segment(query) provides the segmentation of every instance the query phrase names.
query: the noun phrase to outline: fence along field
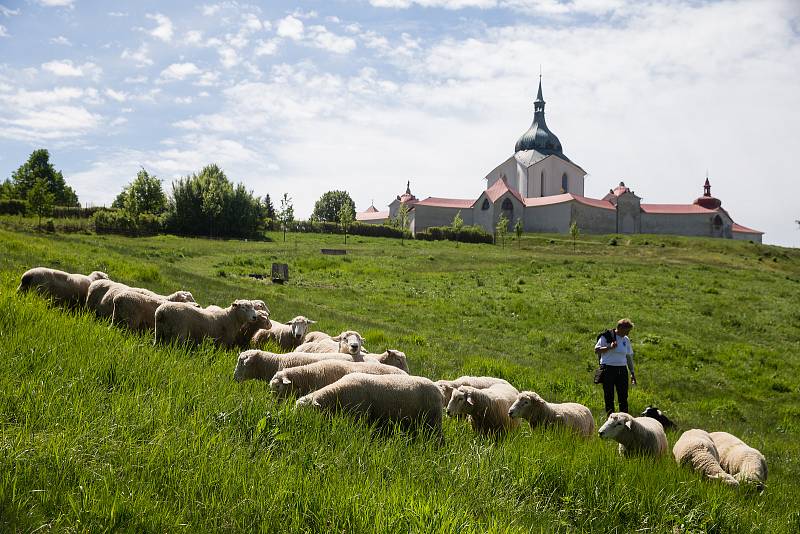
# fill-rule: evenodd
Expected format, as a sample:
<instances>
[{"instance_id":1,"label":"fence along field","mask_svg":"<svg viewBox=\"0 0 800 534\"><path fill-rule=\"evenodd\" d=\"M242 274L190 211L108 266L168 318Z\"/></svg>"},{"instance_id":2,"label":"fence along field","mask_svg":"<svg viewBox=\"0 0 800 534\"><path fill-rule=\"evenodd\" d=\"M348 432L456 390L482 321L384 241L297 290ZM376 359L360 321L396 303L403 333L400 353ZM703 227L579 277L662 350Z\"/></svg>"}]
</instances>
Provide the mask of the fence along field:
<instances>
[{"instance_id":1,"label":"fence along field","mask_svg":"<svg viewBox=\"0 0 800 534\"><path fill-rule=\"evenodd\" d=\"M290 531L448 531L452 532L635 531L785 532L800 529L800 389L800 309L800 255L797 251L737 242L641 236L618 238L614 247L606 236L581 240L573 254L572 243L557 236L525 236L521 248L355 237L346 256L320 256L319 248L340 247L339 236L291 235L288 244L188 239L167 236L139 239L89 235L46 236L0 230L0 530ZM446 420L444 447L400 433L382 436L348 419L294 411L291 404L276 401L263 383L236 384L231 377L238 353L204 344L197 348L152 346L150 336L128 334L87 314L61 311L34 295L15 295L20 273L39 264L76 272L105 271L113 278L161 292L190 289L200 303L226 305L236 298L263 298L278 321L305 314L323 331L360 330L372 352L395 347L407 353L412 373L437 379L469 374L498 376L553 401L581 401L602 421L602 393L592 383L594 334L624 315L638 324L632 335L640 385L631 392L632 411L656 403L685 429L694 427L732 432L765 453L771 473L764 494L731 490L675 465L674 460L620 459L614 443L576 439L570 434L526 427L498 442L475 435L464 421ZM267 272L274 261L289 263L292 280L281 287L247 277L252 272ZM681 433L668 432L670 447Z\"/></svg>"}]
</instances>

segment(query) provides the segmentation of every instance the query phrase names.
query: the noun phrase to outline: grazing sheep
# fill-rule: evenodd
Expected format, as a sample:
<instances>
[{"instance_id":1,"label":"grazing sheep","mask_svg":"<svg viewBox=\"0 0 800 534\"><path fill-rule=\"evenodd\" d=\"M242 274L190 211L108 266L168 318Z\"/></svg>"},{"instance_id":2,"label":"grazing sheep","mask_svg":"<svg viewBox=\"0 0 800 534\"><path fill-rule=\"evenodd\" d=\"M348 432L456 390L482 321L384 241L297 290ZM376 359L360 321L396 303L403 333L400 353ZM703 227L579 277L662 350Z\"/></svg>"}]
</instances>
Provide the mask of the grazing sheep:
<instances>
[{"instance_id":1,"label":"grazing sheep","mask_svg":"<svg viewBox=\"0 0 800 534\"><path fill-rule=\"evenodd\" d=\"M105 316L105 308L100 308L108 292L113 289L117 292L126 289L131 289L127 285L107 279L103 279L92 282L87 291L86 307L94 312L99 316ZM105 307L109 307L107 316L111 316L113 312L113 294L110 303L107 299Z\"/></svg>"},{"instance_id":2,"label":"grazing sheep","mask_svg":"<svg viewBox=\"0 0 800 534\"><path fill-rule=\"evenodd\" d=\"M406 374L405 372L395 367L373 362L350 362L342 360L323 360L312 364L287 368L277 371L270 382L270 387L277 396L281 398L291 395L304 395L335 382L344 376L351 373L363 373L376 375L393 374Z\"/></svg>"},{"instance_id":3,"label":"grazing sheep","mask_svg":"<svg viewBox=\"0 0 800 534\"><path fill-rule=\"evenodd\" d=\"M273 321L271 328L258 330L252 338L252 347L257 348L263 346L268 340L274 340L282 350L291 351L304 342L304 339L309 325L316 322L309 319L303 316L296 316L285 324L278 323Z\"/></svg>"},{"instance_id":4,"label":"grazing sheep","mask_svg":"<svg viewBox=\"0 0 800 534\"><path fill-rule=\"evenodd\" d=\"M625 456L637 454L659 456L667 451L667 440L662 424L656 420L648 417L633 417L627 413L617 412L609 415L607 420L600 428L598 432L601 439L612 439L619 442L619 454Z\"/></svg>"},{"instance_id":5,"label":"grazing sheep","mask_svg":"<svg viewBox=\"0 0 800 534\"><path fill-rule=\"evenodd\" d=\"M766 460L763 454L756 449L749 446L737 437L725 432L711 432L710 436L718 450L721 467L740 483L753 484L759 491L763 491L767 479L768 471Z\"/></svg>"},{"instance_id":6,"label":"grazing sheep","mask_svg":"<svg viewBox=\"0 0 800 534\"><path fill-rule=\"evenodd\" d=\"M657 420L661 423L665 430L668 430L676 427L675 423L668 418L661 410L653 406L649 406L642 412L641 416L645 417L649 417L653 418Z\"/></svg>"},{"instance_id":7,"label":"grazing sheep","mask_svg":"<svg viewBox=\"0 0 800 534\"><path fill-rule=\"evenodd\" d=\"M25 272L22 276L17 291L22 292L33 290L42 295L53 299L56 303L71 306L83 306L90 286L94 281L105 280L109 277L103 272L95 271L88 275L67 273L63 271L42 267L36 267Z\"/></svg>"},{"instance_id":8,"label":"grazing sheep","mask_svg":"<svg viewBox=\"0 0 800 534\"><path fill-rule=\"evenodd\" d=\"M435 382L442 392L446 406L449 402L453 391L461 386L470 386L479 389L484 389L499 384L509 384L506 380L498 378L485 376L476 377L474 376L462 376L454 380L439 380Z\"/></svg>"},{"instance_id":9,"label":"grazing sheep","mask_svg":"<svg viewBox=\"0 0 800 534\"><path fill-rule=\"evenodd\" d=\"M191 293L187 291L178 291L167 296L157 295L151 295L133 290L124 290L113 296L112 322L126 327L133 331L151 330L155 329L155 313L157 308L165 302L178 302L193 303L197 306Z\"/></svg>"},{"instance_id":10,"label":"grazing sheep","mask_svg":"<svg viewBox=\"0 0 800 534\"><path fill-rule=\"evenodd\" d=\"M402 370L407 373L409 373L409 369L405 353L398 350L391 349L387 349L383 354L365 355L363 357L364 361L371 362L375 362L395 367Z\"/></svg>"},{"instance_id":11,"label":"grazing sheep","mask_svg":"<svg viewBox=\"0 0 800 534\"><path fill-rule=\"evenodd\" d=\"M333 412L343 411L364 418L368 421L382 425L398 424L415 431L421 428L429 429L443 444L442 423L442 397L434 383L427 378L402 374L376 375L361 373L352 373L331 384L302 397L295 402L298 408L309 407L322 411Z\"/></svg>"},{"instance_id":12,"label":"grazing sheep","mask_svg":"<svg viewBox=\"0 0 800 534\"><path fill-rule=\"evenodd\" d=\"M358 355L362 353L363 339L359 333L354 331L344 331L338 336L328 339L324 339L313 342L300 344L295 350L298 352L325 353L338 352L353 355Z\"/></svg>"},{"instance_id":13,"label":"grazing sheep","mask_svg":"<svg viewBox=\"0 0 800 534\"><path fill-rule=\"evenodd\" d=\"M681 465L689 464L694 469L710 479L715 479L732 486L739 486L738 481L723 470L720 464L718 451L709 433L700 429L691 429L683 433L673 446L672 452L677 463Z\"/></svg>"},{"instance_id":14,"label":"grazing sheep","mask_svg":"<svg viewBox=\"0 0 800 534\"><path fill-rule=\"evenodd\" d=\"M271 328L272 323L269 317L269 311L264 305L264 309L260 309L257 304L254 306L256 309L257 317L256 321L247 323L242 327L237 335L235 345L240 348L245 349L249 348L253 343L254 336L261 330ZM262 302L260 301L252 301L255 303Z\"/></svg>"},{"instance_id":15,"label":"grazing sheep","mask_svg":"<svg viewBox=\"0 0 800 534\"><path fill-rule=\"evenodd\" d=\"M509 417L508 411L517 398L518 390L509 384L500 383L481 390L471 386L461 386L453 391L447 407L447 416L468 415L474 430L483 434L500 436L506 433L509 429L515 428L519 425L518 421Z\"/></svg>"},{"instance_id":16,"label":"grazing sheep","mask_svg":"<svg viewBox=\"0 0 800 534\"><path fill-rule=\"evenodd\" d=\"M303 342L315 342L320 340L333 338L332 336L324 332L320 331L313 331L311 332L307 332L304 338Z\"/></svg>"},{"instance_id":17,"label":"grazing sheep","mask_svg":"<svg viewBox=\"0 0 800 534\"><path fill-rule=\"evenodd\" d=\"M575 431L582 436L589 437L595 432L595 424L593 416L589 408L581 404L572 402L564 403L550 403L546 401L536 393L531 391L523 391L517 396L516 400L507 412L511 418L523 418L527 420L532 428L542 425L548 426L555 425L562 425Z\"/></svg>"},{"instance_id":18,"label":"grazing sheep","mask_svg":"<svg viewBox=\"0 0 800 534\"><path fill-rule=\"evenodd\" d=\"M234 379L238 382L254 379L268 381L280 370L314 363L326 360L332 360L353 361L349 356L337 353L327 354L301 353L293 353L279 354L253 349L240 353L234 372Z\"/></svg>"},{"instance_id":19,"label":"grazing sheep","mask_svg":"<svg viewBox=\"0 0 800 534\"><path fill-rule=\"evenodd\" d=\"M188 303L172 302L165 302L158 307L155 314L155 340L166 342L173 340L179 342L186 341L201 342L204 337L212 338L216 343L229 347L235 344L237 336L241 329L246 323L256 321L258 316L252 300L236 300L228 308L222 309L215 306L206 309L195 307Z\"/></svg>"}]
</instances>

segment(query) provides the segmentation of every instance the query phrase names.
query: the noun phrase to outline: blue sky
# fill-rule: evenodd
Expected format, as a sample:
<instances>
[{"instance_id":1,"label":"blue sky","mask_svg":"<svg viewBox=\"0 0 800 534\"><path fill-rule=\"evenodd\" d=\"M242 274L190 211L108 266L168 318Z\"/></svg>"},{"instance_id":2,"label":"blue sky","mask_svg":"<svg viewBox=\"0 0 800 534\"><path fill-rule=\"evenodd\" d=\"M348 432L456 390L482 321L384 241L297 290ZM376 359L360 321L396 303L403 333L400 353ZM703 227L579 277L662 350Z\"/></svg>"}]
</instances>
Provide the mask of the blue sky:
<instances>
[{"instance_id":1,"label":"blue sky","mask_svg":"<svg viewBox=\"0 0 800 534\"><path fill-rule=\"evenodd\" d=\"M46 147L84 204L107 205L142 165L168 183L209 163L218 163L233 181L243 182L258 195L290 193L298 216L307 216L320 194L333 189L347 189L362 211L373 201L382 210L409 181L416 196L477 197L484 188L483 176L512 153L515 140L528 128L541 64L549 127L560 137L567 156L587 170L586 195L598 198L622 180L648 203L689 203L699 195L708 169L714 193L738 223L765 231L766 242L800 247L800 181L793 161L800 149L800 2L792 0L727 1L541 0L333 0L313 2L94 2L79 0L0 0L0 178L8 177L35 148Z\"/></svg>"}]
</instances>

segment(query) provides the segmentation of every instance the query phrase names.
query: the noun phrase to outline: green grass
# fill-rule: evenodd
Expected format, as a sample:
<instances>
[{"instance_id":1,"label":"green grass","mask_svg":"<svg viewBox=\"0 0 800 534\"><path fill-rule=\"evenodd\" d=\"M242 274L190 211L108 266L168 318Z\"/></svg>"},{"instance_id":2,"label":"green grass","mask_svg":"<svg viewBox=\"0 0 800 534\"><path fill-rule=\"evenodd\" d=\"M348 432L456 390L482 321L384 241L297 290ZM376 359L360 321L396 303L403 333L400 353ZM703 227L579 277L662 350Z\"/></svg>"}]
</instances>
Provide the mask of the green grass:
<instances>
[{"instance_id":1,"label":"green grass","mask_svg":"<svg viewBox=\"0 0 800 534\"><path fill-rule=\"evenodd\" d=\"M574 254L571 241L561 236L524 235L522 247L413 242L352 236L346 257L320 256L319 248L341 247L341 236L291 235L286 245L276 232L273 242L216 241L165 236L143 239L75 234L50 235L0 229L0 531L145 531L534 532L571 531L790 532L800 530L800 251L740 242L655 236L620 236L612 247L609 236L582 237ZM237 354L205 344L197 348L153 347L149 336L128 334L87 314L56 309L37 296L15 294L20 274L35 264L82 272L104 270L115 279L165 292L188 288L202 304L226 305L235 298L263 298L279 321L302 314L318 321L317 328L333 333L351 327L365 335L370 351L398 348L407 353L412 372L436 379L490 373L556 401L582 401L602 420L602 393L592 382L594 336L622 315L632 318L639 386L630 392L633 411L654 402L683 427L730 431L764 452L771 472L766 492L736 491L703 480L671 460L619 459L614 443L577 439L559 432L523 429L500 443L477 436L462 422L445 420L446 445L440 447L398 432L387 437L348 419L299 412L273 398L263 383L234 384L232 374ZM289 263L290 283L281 286L247 277L251 273L269 273L273 260Z\"/></svg>"}]
</instances>

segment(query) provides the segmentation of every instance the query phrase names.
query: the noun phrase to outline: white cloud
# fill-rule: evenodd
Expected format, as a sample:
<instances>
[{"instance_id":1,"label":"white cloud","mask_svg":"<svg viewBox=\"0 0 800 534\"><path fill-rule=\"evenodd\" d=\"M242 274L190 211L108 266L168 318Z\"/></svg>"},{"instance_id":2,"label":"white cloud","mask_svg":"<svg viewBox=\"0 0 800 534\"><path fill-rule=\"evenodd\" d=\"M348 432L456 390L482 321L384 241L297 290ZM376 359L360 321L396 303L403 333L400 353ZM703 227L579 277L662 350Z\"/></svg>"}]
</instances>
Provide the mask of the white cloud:
<instances>
[{"instance_id":1,"label":"white cloud","mask_svg":"<svg viewBox=\"0 0 800 534\"><path fill-rule=\"evenodd\" d=\"M140 84L145 83L147 82L149 78L147 76L143 75L139 75L137 76L131 76L124 78L123 82L127 84Z\"/></svg>"},{"instance_id":2,"label":"white cloud","mask_svg":"<svg viewBox=\"0 0 800 534\"><path fill-rule=\"evenodd\" d=\"M72 46L72 44L69 40L69 39L63 36L57 36L59 37L52 38L48 41L52 44L67 46Z\"/></svg>"},{"instance_id":3,"label":"white cloud","mask_svg":"<svg viewBox=\"0 0 800 534\"><path fill-rule=\"evenodd\" d=\"M196 30L192 30L185 33L184 41L188 44L193 45L197 45L201 44L203 35L201 31Z\"/></svg>"},{"instance_id":4,"label":"white cloud","mask_svg":"<svg viewBox=\"0 0 800 534\"><path fill-rule=\"evenodd\" d=\"M160 75L160 80L165 81L182 81L188 77L197 75L201 73L201 71L194 63L189 62L185 63L173 63L163 70Z\"/></svg>"},{"instance_id":5,"label":"white cloud","mask_svg":"<svg viewBox=\"0 0 800 534\"><path fill-rule=\"evenodd\" d=\"M18 15L21 11L18 9L13 10L1 4L0 5L0 15L7 17Z\"/></svg>"},{"instance_id":6,"label":"white cloud","mask_svg":"<svg viewBox=\"0 0 800 534\"><path fill-rule=\"evenodd\" d=\"M28 108L18 111L15 116L10 118L0 117L0 137L28 141L58 140L72 138L84 135L100 126L102 122L102 117L89 111L82 106L62 105L55 105L42 109L32 109Z\"/></svg>"},{"instance_id":7,"label":"white cloud","mask_svg":"<svg viewBox=\"0 0 800 534\"><path fill-rule=\"evenodd\" d=\"M75 0L36 0L41 5L47 7L65 7L72 8Z\"/></svg>"},{"instance_id":8,"label":"white cloud","mask_svg":"<svg viewBox=\"0 0 800 534\"><path fill-rule=\"evenodd\" d=\"M144 42L137 50L124 49L120 57L123 59L129 59L133 60L137 67L145 67L153 64L153 60L149 56L149 46Z\"/></svg>"},{"instance_id":9,"label":"white cloud","mask_svg":"<svg viewBox=\"0 0 800 534\"><path fill-rule=\"evenodd\" d=\"M220 76L219 72L210 71L206 71L200 75L194 85L201 86L213 86L218 84Z\"/></svg>"},{"instance_id":10,"label":"white cloud","mask_svg":"<svg viewBox=\"0 0 800 534\"><path fill-rule=\"evenodd\" d=\"M174 102L177 104L189 104L193 103L194 100L192 96L187 96L183 97L175 97Z\"/></svg>"},{"instance_id":11,"label":"white cloud","mask_svg":"<svg viewBox=\"0 0 800 534\"><path fill-rule=\"evenodd\" d=\"M248 31L253 32L262 30L264 27L261 21L254 13L248 13L243 16L242 28Z\"/></svg>"},{"instance_id":12,"label":"white cloud","mask_svg":"<svg viewBox=\"0 0 800 534\"><path fill-rule=\"evenodd\" d=\"M125 12L110 12L109 11L108 16L113 17L127 17L129 13Z\"/></svg>"},{"instance_id":13,"label":"white cloud","mask_svg":"<svg viewBox=\"0 0 800 534\"><path fill-rule=\"evenodd\" d=\"M146 14L146 18L156 21L156 27L149 31L148 32L150 35L165 42L170 42L173 35L173 25L170 19L166 16L160 13L153 14Z\"/></svg>"},{"instance_id":14,"label":"white cloud","mask_svg":"<svg viewBox=\"0 0 800 534\"><path fill-rule=\"evenodd\" d=\"M370 4L376 7L397 8L408 8L415 4L424 7L436 7L448 9L460 9L468 7L487 8L497 7L497 0L370 0Z\"/></svg>"},{"instance_id":15,"label":"white cloud","mask_svg":"<svg viewBox=\"0 0 800 534\"><path fill-rule=\"evenodd\" d=\"M111 121L109 124L113 127L122 125L128 122L128 119L124 117L118 117Z\"/></svg>"},{"instance_id":16,"label":"white cloud","mask_svg":"<svg viewBox=\"0 0 800 534\"><path fill-rule=\"evenodd\" d=\"M88 62L81 65L76 65L70 60L63 60L59 61L51 61L41 65L42 69L51 73L57 76L66 77L89 77L96 80L100 76L102 69L94 63Z\"/></svg>"},{"instance_id":17,"label":"white cloud","mask_svg":"<svg viewBox=\"0 0 800 534\"><path fill-rule=\"evenodd\" d=\"M240 59L235 49L228 47L219 47L218 52L222 65L227 69L231 68L239 64L241 60Z\"/></svg>"},{"instance_id":18,"label":"white cloud","mask_svg":"<svg viewBox=\"0 0 800 534\"><path fill-rule=\"evenodd\" d=\"M0 25L0 37L8 37L10 36L5 26L4 25Z\"/></svg>"},{"instance_id":19,"label":"white cloud","mask_svg":"<svg viewBox=\"0 0 800 534\"><path fill-rule=\"evenodd\" d=\"M124 102L127 98L128 95L124 92L114 90L110 88L106 88L105 94L110 98L118 102Z\"/></svg>"},{"instance_id":20,"label":"white cloud","mask_svg":"<svg viewBox=\"0 0 800 534\"><path fill-rule=\"evenodd\" d=\"M268 56L276 54L277 52L280 41L279 39L274 38L269 40L259 40L256 44L254 51L256 56Z\"/></svg>"},{"instance_id":21,"label":"white cloud","mask_svg":"<svg viewBox=\"0 0 800 534\"><path fill-rule=\"evenodd\" d=\"M202 6L201 11L204 16L213 16L217 14L221 9L223 7L219 4L214 4L210 5L206 5Z\"/></svg>"},{"instance_id":22,"label":"white cloud","mask_svg":"<svg viewBox=\"0 0 800 534\"><path fill-rule=\"evenodd\" d=\"M276 31L278 36L298 40L303 37L304 29L303 21L291 15L290 15L278 21L277 29Z\"/></svg>"},{"instance_id":23,"label":"white cloud","mask_svg":"<svg viewBox=\"0 0 800 534\"><path fill-rule=\"evenodd\" d=\"M356 44L355 40L349 37L337 35L327 30L325 26L319 25L314 25L309 27L308 35L310 40L316 47L327 50L334 53L343 54L349 53L356 48Z\"/></svg>"}]
</instances>

